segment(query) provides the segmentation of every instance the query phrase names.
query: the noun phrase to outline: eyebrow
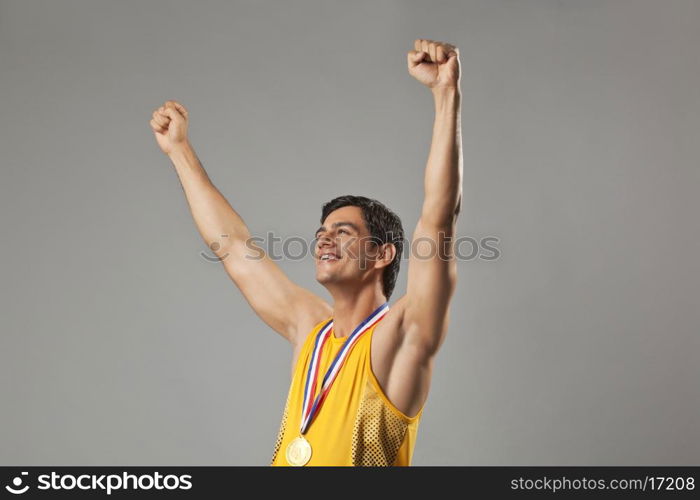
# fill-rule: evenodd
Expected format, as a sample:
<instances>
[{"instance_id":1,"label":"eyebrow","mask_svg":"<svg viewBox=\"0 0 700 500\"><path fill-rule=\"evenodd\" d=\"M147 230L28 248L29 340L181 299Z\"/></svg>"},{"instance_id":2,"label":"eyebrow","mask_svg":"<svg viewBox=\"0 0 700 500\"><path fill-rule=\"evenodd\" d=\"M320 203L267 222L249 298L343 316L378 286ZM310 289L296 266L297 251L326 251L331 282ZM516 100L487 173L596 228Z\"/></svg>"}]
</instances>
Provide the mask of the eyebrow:
<instances>
[{"instance_id":1,"label":"eyebrow","mask_svg":"<svg viewBox=\"0 0 700 500\"><path fill-rule=\"evenodd\" d=\"M359 227L355 224L349 221L340 221L332 224L332 228L336 228L340 226L348 226L354 229L358 234L361 232ZM326 226L322 226L315 232L315 236L318 236L319 231L326 231Z\"/></svg>"}]
</instances>

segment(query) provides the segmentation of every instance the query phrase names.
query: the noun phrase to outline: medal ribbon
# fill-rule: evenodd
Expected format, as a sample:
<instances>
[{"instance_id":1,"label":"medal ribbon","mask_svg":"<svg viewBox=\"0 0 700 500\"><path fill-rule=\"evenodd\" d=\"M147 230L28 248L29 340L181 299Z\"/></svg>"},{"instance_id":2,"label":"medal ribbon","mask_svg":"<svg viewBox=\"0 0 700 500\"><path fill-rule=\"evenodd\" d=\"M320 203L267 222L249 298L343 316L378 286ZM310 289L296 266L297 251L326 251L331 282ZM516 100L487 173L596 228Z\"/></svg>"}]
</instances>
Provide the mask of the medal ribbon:
<instances>
[{"instance_id":1,"label":"medal ribbon","mask_svg":"<svg viewBox=\"0 0 700 500\"><path fill-rule=\"evenodd\" d=\"M366 319L362 321L348 337L325 374L320 392L311 405L311 399L315 393L317 377L319 370L319 359L324 346L331 333L333 323L332 319L322 327L317 335L306 379L302 410L301 433L305 433L314 417L317 413L349 354L361 335L379 321L390 309L387 301L369 315Z\"/></svg>"}]
</instances>

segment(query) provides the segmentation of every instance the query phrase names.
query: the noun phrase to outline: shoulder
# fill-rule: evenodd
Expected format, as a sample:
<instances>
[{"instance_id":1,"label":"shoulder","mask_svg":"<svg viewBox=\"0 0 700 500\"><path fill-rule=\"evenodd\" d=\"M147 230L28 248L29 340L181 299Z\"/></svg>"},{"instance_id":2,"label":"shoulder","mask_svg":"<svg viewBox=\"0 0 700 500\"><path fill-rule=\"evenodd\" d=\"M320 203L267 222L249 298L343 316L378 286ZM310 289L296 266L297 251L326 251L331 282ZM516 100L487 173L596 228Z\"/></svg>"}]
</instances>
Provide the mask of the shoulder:
<instances>
[{"instance_id":1,"label":"shoulder","mask_svg":"<svg viewBox=\"0 0 700 500\"><path fill-rule=\"evenodd\" d=\"M332 309L330 310L321 311L303 318L298 324L296 334L291 342L292 348L292 370L294 370L299 358L304 351L308 351L311 340L322 326L324 324L332 318Z\"/></svg>"},{"instance_id":2,"label":"shoulder","mask_svg":"<svg viewBox=\"0 0 700 500\"><path fill-rule=\"evenodd\" d=\"M413 344L404 327L407 302L406 295L395 303L387 314L375 327L370 344L370 369L379 392L384 394L387 401L407 419L416 419L419 411L427 396L427 388L429 384L431 367L419 346Z\"/></svg>"},{"instance_id":3,"label":"shoulder","mask_svg":"<svg viewBox=\"0 0 700 500\"><path fill-rule=\"evenodd\" d=\"M292 343L295 349L300 349L308 339L322 324L331 319L333 313L332 308L329 304L322 302L307 311L301 312L296 325L294 333L292 337Z\"/></svg>"},{"instance_id":4,"label":"shoulder","mask_svg":"<svg viewBox=\"0 0 700 500\"><path fill-rule=\"evenodd\" d=\"M372 355L375 367L381 370L381 366L388 367L395 356L403 341L404 322L405 312L408 298L404 295L394 303L381 321L373 328L372 337Z\"/></svg>"},{"instance_id":5,"label":"shoulder","mask_svg":"<svg viewBox=\"0 0 700 500\"><path fill-rule=\"evenodd\" d=\"M389 310L384 317L375 328L375 332L379 332L379 336L395 336L400 335L403 328L404 321L407 304L407 295L404 295L391 305Z\"/></svg>"}]
</instances>

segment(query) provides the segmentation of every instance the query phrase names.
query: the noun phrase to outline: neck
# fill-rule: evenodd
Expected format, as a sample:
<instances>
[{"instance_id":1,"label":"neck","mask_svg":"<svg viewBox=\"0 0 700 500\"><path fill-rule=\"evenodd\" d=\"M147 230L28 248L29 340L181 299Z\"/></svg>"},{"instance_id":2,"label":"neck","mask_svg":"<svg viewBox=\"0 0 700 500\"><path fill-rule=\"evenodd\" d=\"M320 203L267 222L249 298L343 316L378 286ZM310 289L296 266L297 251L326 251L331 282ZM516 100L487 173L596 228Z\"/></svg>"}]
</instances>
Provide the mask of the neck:
<instances>
[{"instance_id":1,"label":"neck","mask_svg":"<svg viewBox=\"0 0 700 500\"><path fill-rule=\"evenodd\" d=\"M368 287L352 293L334 293L333 318L333 334L336 338L345 337L351 334L353 330L375 310L387 301L383 293L379 290L373 287Z\"/></svg>"}]
</instances>

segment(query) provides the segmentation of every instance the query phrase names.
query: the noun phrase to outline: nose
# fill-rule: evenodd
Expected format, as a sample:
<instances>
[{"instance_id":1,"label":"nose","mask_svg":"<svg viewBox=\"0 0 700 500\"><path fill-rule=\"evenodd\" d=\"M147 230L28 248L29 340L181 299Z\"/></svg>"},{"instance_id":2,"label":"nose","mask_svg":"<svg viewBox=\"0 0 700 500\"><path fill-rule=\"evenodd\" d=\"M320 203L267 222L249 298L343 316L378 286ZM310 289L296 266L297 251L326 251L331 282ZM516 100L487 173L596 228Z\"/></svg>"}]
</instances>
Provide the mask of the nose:
<instances>
[{"instance_id":1,"label":"nose","mask_svg":"<svg viewBox=\"0 0 700 500\"><path fill-rule=\"evenodd\" d=\"M333 239L327 234L326 234L319 237L316 246L317 254L324 248L328 247L332 247L333 241Z\"/></svg>"},{"instance_id":2,"label":"nose","mask_svg":"<svg viewBox=\"0 0 700 500\"><path fill-rule=\"evenodd\" d=\"M318 238L317 245L316 245L319 250L331 244L331 238L327 236L322 236Z\"/></svg>"}]
</instances>

